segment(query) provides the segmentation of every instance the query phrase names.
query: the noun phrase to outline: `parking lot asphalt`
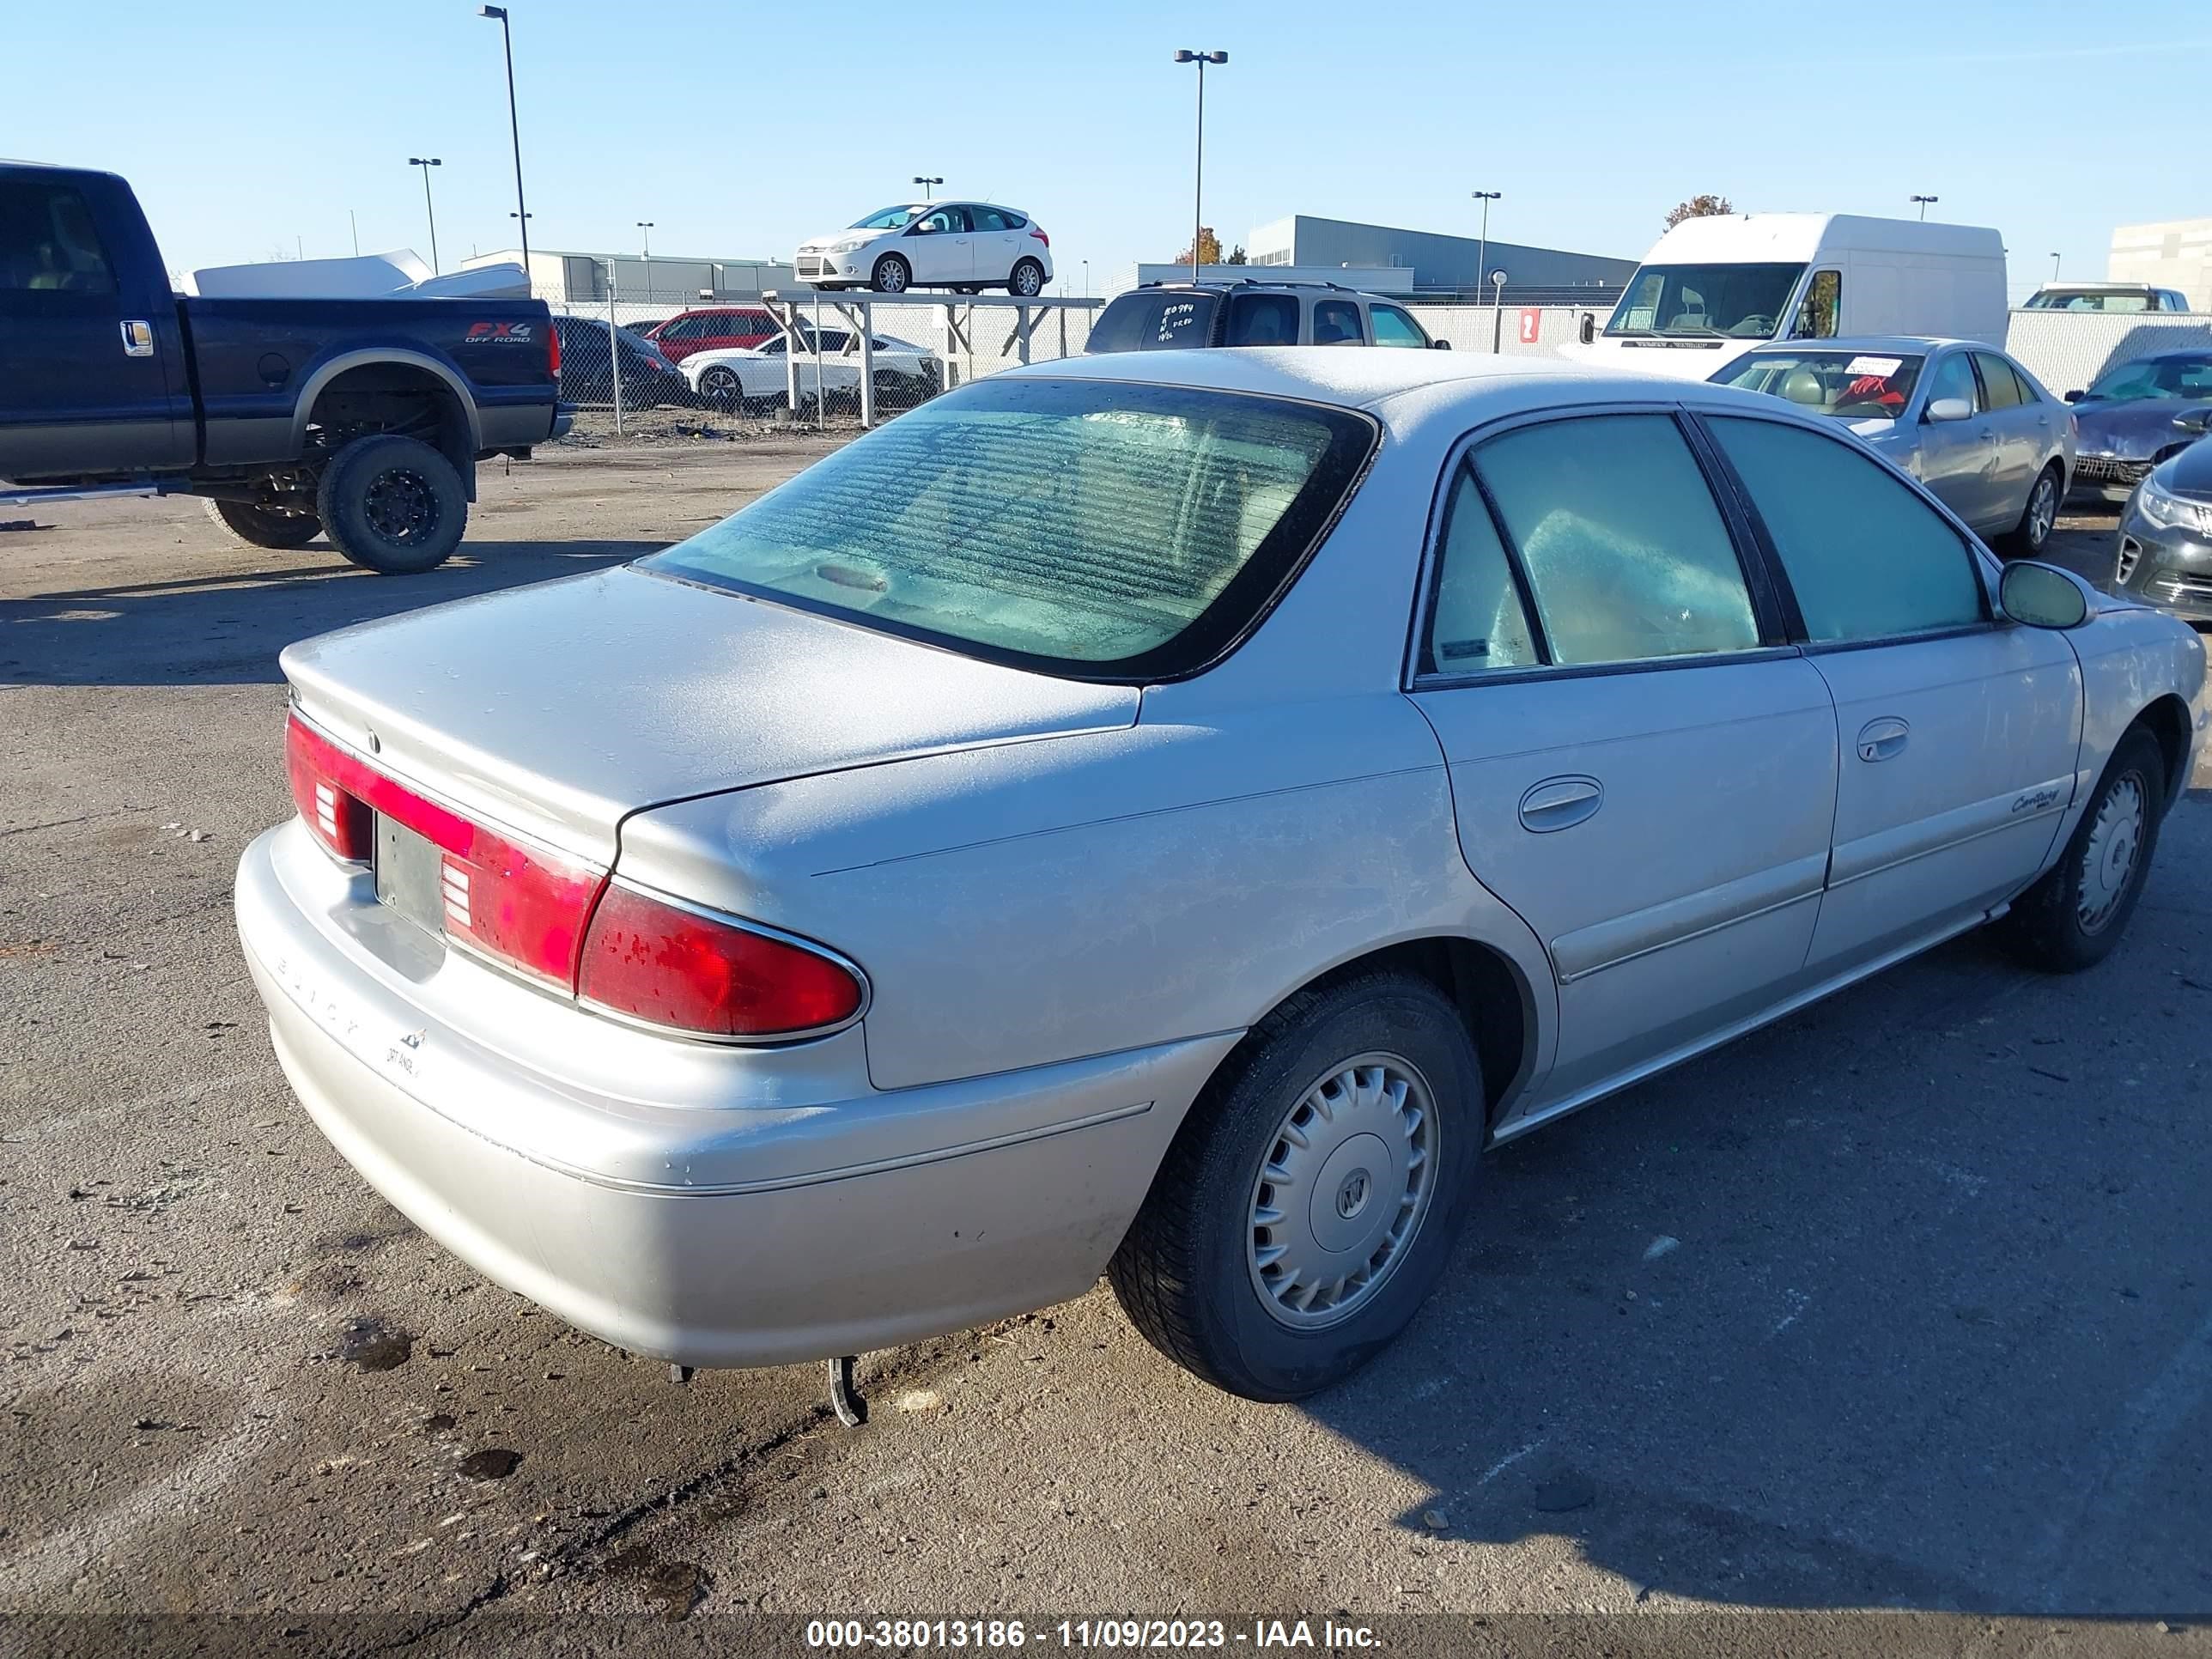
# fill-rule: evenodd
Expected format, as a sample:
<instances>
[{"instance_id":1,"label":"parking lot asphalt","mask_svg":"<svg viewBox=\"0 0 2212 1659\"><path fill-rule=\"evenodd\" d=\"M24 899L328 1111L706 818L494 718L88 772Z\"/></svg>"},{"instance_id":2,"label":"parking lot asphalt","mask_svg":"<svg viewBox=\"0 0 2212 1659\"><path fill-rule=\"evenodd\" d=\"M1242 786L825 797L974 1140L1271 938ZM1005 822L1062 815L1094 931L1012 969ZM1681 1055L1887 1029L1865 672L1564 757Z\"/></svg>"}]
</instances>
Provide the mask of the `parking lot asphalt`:
<instances>
[{"instance_id":1,"label":"parking lot asphalt","mask_svg":"<svg viewBox=\"0 0 2212 1659\"><path fill-rule=\"evenodd\" d=\"M374 1196L313 1130L281 1083L232 930L228 890L245 841L287 813L277 649L333 625L633 557L720 516L827 446L786 437L693 448L569 450L488 475L463 556L421 579L368 578L317 544L294 554L238 548L185 500L57 506L0 544L0 1613L285 1613L362 1650L524 1612L1283 1614L1896 1608L1964 1619L2170 1619L2212 1612L2212 775L2172 812L2129 939L2090 975L2042 979L1972 936L1498 1152L1453 1272L1404 1340L1352 1382L1300 1407L1261 1407L1205 1389L1146 1346L1103 1290L1036 1316L863 1360L872 1420L848 1432L826 1414L817 1368L702 1374L689 1385L568 1329L450 1259ZM2106 557L2110 519L2069 520L2059 556L2087 570Z\"/></svg>"}]
</instances>

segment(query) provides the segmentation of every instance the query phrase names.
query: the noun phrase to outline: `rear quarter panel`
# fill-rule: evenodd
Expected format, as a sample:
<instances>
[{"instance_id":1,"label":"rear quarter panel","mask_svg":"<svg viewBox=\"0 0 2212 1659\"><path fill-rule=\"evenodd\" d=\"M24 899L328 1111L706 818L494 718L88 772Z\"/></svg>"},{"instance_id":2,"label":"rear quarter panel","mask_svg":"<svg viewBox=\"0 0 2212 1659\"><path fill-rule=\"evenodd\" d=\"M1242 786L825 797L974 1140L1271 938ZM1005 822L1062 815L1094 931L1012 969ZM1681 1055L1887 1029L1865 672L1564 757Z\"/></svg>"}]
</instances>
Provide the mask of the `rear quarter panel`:
<instances>
[{"instance_id":1,"label":"rear quarter panel","mask_svg":"<svg viewBox=\"0 0 2212 1659\"><path fill-rule=\"evenodd\" d=\"M862 964L874 988L866 1028L871 1080L879 1090L912 1086L1246 1028L1314 975L1386 944L1440 933L1507 939L1548 1034L1552 983L1534 937L1471 878L1458 848L1449 787L1436 739L1411 703L1392 692L1315 703L1251 706L1200 725L1158 723L837 773L656 809L624 823L618 867L635 879L823 940Z\"/></svg>"}]
</instances>

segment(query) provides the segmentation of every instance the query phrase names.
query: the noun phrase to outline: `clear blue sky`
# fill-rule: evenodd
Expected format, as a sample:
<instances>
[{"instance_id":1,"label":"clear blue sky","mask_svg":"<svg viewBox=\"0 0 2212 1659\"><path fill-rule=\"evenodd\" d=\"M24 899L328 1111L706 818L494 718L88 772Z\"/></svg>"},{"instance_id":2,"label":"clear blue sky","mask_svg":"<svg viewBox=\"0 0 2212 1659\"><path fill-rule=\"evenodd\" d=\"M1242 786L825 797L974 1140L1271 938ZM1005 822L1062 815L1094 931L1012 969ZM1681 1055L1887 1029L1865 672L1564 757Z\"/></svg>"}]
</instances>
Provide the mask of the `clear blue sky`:
<instances>
[{"instance_id":1,"label":"clear blue sky","mask_svg":"<svg viewBox=\"0 0 2212 1659\"><path fill-rule=\"evenodd\" d=\"M1405 8L1288 0L1246 4L836 3L820 11L680 0L511 0L533 241L548 247L634 250L647 218L656 253L787 257L796 240L911 195L914 173L943 173L950 192L1024 207L1048 229L1069 289L1138 258L1170 259L1189 237L1194 73L1168 61L1175 46L1229 49L1231 63L1207 74L1206 219L1233 245L1254 225L1294 211L1472 234L1474 186L1503 190L1491 227L1498 238L1635 258L1677 200L1713 190L1743 209L1911 213L1911 193L1939 194L1936 216L2001 229L2019 293L2047 276L2056 249L2068 275L2100 276L2114 224L2212 214L2200 120L2212 57L2212 7L2201 0L1949 0L1808 6L1788 1ZM362 250L428 246L416 154L442 157L434 183L445 262L512 243L513 183L498 27L461 0L14 3L9 18L0 155L112 167L135 181L173 268L351 251L347 210L357 213ZM781 33L804 43L787 52L725 44Z\"/></svg>"}]
</instances>

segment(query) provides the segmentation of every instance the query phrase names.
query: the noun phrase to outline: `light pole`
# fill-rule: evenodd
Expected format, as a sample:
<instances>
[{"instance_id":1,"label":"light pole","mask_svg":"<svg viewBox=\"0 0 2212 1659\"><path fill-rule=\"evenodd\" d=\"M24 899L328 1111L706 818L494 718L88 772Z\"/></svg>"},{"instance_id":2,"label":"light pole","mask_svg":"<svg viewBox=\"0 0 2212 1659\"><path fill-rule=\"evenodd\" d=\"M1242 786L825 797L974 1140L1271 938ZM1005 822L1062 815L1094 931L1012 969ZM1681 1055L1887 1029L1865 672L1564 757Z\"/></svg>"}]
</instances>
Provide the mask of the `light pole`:
<instances>
[{"instance_id":1,"label":"light pole","mask_svg":"<svg viewBox=\"0 0 2212 1659\"><path fill-rule=\"evenodd\" d=\"M434 222L434 212L432 201L429 169L442 165L440 158L410 157L410 164L422 168L422 178L425 190L426 212L433 254L434 274L441 274L438 256Z\"/></svg>"},{"instance_id":2,"label":"light pole","mask_svg":"<svg viewBox=\"0 0 2212 1659\"><path fill-rule=\"evenodd\" d=\"M1180 49L1174 53L1174 61L1178 64L1192 63L1197 64L1197 117L1194 191L1194 236L1191 254L1193 283L1198 282L1200 276L1202 204L1204 71L1207 64L1225 65L1229 57L1225 50L1200 51Z\"/></svg>"},{"instance_id":3,"label":"light pole","mask_svg":"<svg viewBox=\"0 0 2212 1659\"><path fill-rule=\"evenodd\" d=\"M912 182L925 186L926 201L933 199L933 187L945 182L944 177L940 175L932 176L916 175L913 177Z\"/></svg>"},{"instance_id":4,"label":"light pole","mask_svg":"<svg viewBox=\"0 0 2212 1659\"><path fill-rule=\"evenodd\" d=\"M1490 203L1501 198L1502 191L1476 190L1472 193L1473 198L1482 202L1482 219L1477 270L1478 274L1478 291L1482 275L1486 267L1486 251L1487 222Z\"/></svg>"},{"instance_id":5,"label":"light pole","mask_svg":"<svg viewBox=\"0 0 2212 1659\"><path fill-rule=\"evenodd\" d=\"M1939 198L1936 195L1923 195L1915 194L1909 198L1919 206L1919 218L1924 222L1927 207L1938 202Z\"/></svg>"},{"instance_id":6,"label":"light pole","mask_svg":"<svg viewBox=\"0 0 2212 1659\"><path fill-rule=\"evenodd\" d=\"M646 298L649 302L653 298L650 258L650 230L656 222L634 222L636 227L645 233L643 239L643 285Z\"/></svg>"},{"instance_id":7,"label":"light pole","mask_svg":"<svg viewBox=\"0 0 2212 1659\"><path fill-rule=\"evenodd\" d=\"M510 110L510 122L518 203L515 216L520 229L524 268L528 277L530 271L527 227L530 216L525 201L512 55L511 31L507 8L488 4L480 6L478 15L501 23Z\"/></svg>"},{"instance_id":8,"label":"light pole","mask_svg":"<svg viewBox=\"0 0 2212 1659\"><path fill-rule=\"evenodd\" d=\"M2058 252L2052 252L2050 256L2053 260L2052 276L2051 280L2055 283L2059 276L2061 256Z\"/></svg>"},{"instance_id":9,"label":"light pole","mask_svg":"<svg viewBox=\"0 0 2212 1659\"><path fill-rule=\"evenodd\" d=\"M1493 356L1502 352L1502 290L1508 279L1508 273L1501 269L1490 273L1490 280L1493 291Z\"/></svg>"},{"instance_id":10,"label":"light pole","mask_svg":"<svg viewBox=\"0 0 2212 1659\"><path fill-rule=\"evenodd\" d=\"M1083 273L1083 296L1087 300L1091 295L1091 288L1088 270L1088 260L1081 260Z\"/></svg>"}]
</instances>

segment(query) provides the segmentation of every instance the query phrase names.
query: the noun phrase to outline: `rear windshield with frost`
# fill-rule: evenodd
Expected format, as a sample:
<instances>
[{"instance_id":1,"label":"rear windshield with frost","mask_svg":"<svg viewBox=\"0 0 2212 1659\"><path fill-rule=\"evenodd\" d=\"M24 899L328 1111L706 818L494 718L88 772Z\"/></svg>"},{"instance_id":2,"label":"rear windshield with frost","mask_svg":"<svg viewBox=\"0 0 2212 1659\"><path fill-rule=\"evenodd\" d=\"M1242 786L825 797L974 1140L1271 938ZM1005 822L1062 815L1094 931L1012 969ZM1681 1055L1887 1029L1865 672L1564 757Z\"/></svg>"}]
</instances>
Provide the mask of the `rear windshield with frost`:
<instances>
[{"instance_id":1,"label":"rear windshield with frost","mask_svg":"<svg viewBox=\"0 0 2212 1659\"><path fill-rule=\"evenodd\" d=\"M932 401L836 452L720 524L641 562L641 568L951 647L974 656L1079 678L1129 681L1172 678L1201 670L1240 638L1294 575L1358 475L1377 438L1375 423L1355 412L1263 397L1156 386L995 377Z\"/></svg>"}]
</instances>

